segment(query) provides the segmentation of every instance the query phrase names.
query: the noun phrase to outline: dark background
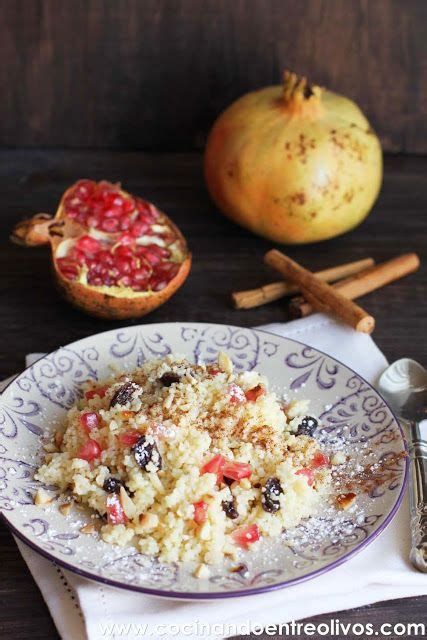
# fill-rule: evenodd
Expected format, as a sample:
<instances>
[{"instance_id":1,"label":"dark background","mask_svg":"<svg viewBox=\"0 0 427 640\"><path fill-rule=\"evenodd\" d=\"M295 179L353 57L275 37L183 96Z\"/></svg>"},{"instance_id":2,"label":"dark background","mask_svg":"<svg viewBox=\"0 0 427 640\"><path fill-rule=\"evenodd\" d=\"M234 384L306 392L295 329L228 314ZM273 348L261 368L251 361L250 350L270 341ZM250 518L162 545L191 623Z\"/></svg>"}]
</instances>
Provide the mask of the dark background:
<instances>
[{"instance_id":1,"label":"dark background","mask_svg":"<svg viewBox=\"0 0 427 640\"><path fill-rule=\"evenodd\" d=\"M2 0L0 8L3 33L0 42L0 146L31 147L124 148L176 151L200 148L211 124L220 111L240 94L264 85L280 83L282 70L286 67L357 101L381 136L385 151L412 153L427 153L427 1L419 0Z\"/></svg>"},{"instance_id":2,"label":"dark background","mask_svg":"<svg viewBox=\"0 0 427 640\"><path fill-rule=\"evenodd\" d=\"M375 341L391 361L407 355L427 364L426 318L427 314L427 221L427 40L427 0L0 0L0 310L1 326L0 379L22 369L26 353L55 350L58 346L122 324L96 320L73 309L55 293L49 273L50 258L47 249L25 250L8 242L8 234L19 219L38 211L54 212L62 192L78 178L121 180L125 188L154 202L174 219L187 237L195 260L187 282L169 302L138 322L208 321L250 326L289 319L282 300L251 311L233 311L229 302L229 292L263 284L278 278L263 265L262 256L272 245L242 229L221 216L209 198L203 181L201 152L208 129L222 108L246 91L280 81L282 70L287 67L356 100L380 135L386 152L384 181L380 197L366 221L353 232L320 244L285 248L292 257L313 270L369 256L381 262L399 253L417 251L423 263L420 271L362 299L361 304L376 317ZM6 527L0 523L0 637L22 640L57 640L57 634L41 596ZM311 621L326 622L337 616L343 623L426 622L426 597L386 602L347 611L319 616Z\"/></svg>"}]
</instances>

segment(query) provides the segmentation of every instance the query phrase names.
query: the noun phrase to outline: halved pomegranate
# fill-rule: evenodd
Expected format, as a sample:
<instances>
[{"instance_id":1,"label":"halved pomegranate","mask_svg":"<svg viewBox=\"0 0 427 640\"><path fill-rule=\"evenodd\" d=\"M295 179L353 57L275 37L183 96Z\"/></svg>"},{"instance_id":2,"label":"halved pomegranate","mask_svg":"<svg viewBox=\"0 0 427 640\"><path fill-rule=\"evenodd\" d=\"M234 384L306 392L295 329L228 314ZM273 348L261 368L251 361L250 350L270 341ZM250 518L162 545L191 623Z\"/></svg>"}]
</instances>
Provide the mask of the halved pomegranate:
<instances>
[{"instance_id":1,"label":"halved pomegranate","mask_svg":"<svg viewBox=\"0 0 427 640\"><path fill-rule=\"evenodd\" d=\"M104 181L80 180L64 193L54 218L46 214L39 214L18 224L10 237L15 243L33 246L50 243L56 279L62 292L71 303L92 315L109 319L122 319L142 316L164 303L184 282L190 270L191 260L184 237L170 219L152 204L122 190L119 184L114 184Z\"/></svg>"}]
</instances>

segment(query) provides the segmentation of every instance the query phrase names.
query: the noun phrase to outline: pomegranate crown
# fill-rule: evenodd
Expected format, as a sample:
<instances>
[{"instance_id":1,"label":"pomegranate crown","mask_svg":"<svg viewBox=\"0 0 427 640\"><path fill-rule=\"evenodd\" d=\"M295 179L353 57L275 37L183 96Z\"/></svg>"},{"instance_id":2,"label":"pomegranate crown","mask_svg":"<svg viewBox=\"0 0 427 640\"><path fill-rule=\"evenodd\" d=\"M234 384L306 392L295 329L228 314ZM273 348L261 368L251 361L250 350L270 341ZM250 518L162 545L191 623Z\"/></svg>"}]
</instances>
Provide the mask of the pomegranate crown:
<instances>
[{"instance_id":1,"label":"pomegranate crown","mask_svg":"<svg viewBox=\"0 0 427 640\"><path fill-rule=\"evenodd\" d=\"M307 105L313 106L319 102L321 91L320 87L309 83L306 78L288 70L285 70L283 74L283 99L285 104L296 109L300 109Z\"/></svg>"}]
</instances>

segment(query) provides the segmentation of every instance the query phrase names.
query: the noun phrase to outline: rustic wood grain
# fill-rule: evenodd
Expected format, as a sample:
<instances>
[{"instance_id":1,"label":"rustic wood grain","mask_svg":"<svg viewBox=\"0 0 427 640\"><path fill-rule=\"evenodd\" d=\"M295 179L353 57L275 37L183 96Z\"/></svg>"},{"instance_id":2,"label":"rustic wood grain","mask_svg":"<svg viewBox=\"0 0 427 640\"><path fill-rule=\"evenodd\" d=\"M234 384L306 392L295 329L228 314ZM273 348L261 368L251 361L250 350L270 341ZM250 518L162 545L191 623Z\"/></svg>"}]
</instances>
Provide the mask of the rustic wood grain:
<instances>
[{"instance_id":1,"label":"rustic wood grain","mask_svg":"<svg viewBox=\"0 0 427 640\"><path fill-rule=\"evenodd\" d=\"M285 66L358 101L380 134L386 150L427 153L427 3L423 0L235 0L115 0L3 0L0 6L0 84L3 90L0 105L0 146L29 147L140 148L162 150L189 150L200 147L214 119L224 107L244 92L279 81Z\"/></svg>"},{"instance_id":2,"label":"rustic wood grain","mask_svg":"<svg viewBox=\"0 0 427 640\"><path fill-rule=\"evenodd\" d=\"M209 199L202 180L201 157L197 154L153 155L117 152L2 151L0 155L0 313L2 324L0 379L22 369L25 354L32 351L51 350L69 342L120 325L90 318L71 308L58 297L51 284L48 252L43 249L26 249L9 244L7 234L21 217L40 211L53 211L62 192L72 181L83 176L123 181L125 187L154 201L175 219L187 237L194 254L194 266L185 286L167 303L140 322L185 321L208 321L248 326L287 319L285 306L281 300L257 309L236 311L228 301L229 292L269 282L275 276L263 263L262 257L271 244L234 225L219 214ZM370 256L380 262L398 253L417 251L423 262L419 272L363 298L363 305L378 319L374 338L390 360L408 355L427 365L427 342L425 338L425 319L427 315L427 228L425 223L427 158L394 158L386 158L384 187L374 211L362 226L341 238L315 245L287 249L291 256L312 270ZM6 528L0 524L0 636L17 640L53 639L58 637L44 604ZM378 604L332 615L343 622L426 622L426 597ZM316 622L327 621L333 616L329 614L315 618Z\"/></svg>"}]
</instances>

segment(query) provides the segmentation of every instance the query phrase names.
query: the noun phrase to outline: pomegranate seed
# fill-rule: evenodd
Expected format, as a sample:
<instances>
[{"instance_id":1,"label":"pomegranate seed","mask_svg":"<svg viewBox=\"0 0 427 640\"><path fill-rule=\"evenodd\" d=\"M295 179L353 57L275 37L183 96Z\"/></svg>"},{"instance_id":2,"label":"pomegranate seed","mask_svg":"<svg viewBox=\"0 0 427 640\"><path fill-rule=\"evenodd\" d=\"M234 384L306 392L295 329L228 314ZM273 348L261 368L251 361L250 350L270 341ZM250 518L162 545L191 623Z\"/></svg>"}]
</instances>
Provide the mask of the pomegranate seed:
<instances>
[{"instance_id":1,"label":"pomegranate seed","mask_svg":"<svg viewBox=\"0 0 427 640\"><path fill-rule=\"evenodd\" d=\"M207 517L207 512L208 506L206 502L202 501L194 503L193 502L194 510L194 521L199 525L203 524L206 521Z\"/></svg>"},{"instance_id":2,"label":"pomegranate seed","mask_svg":"<svg viewBox=\"0 0 427 640\"><path fill-rule=\"evenodd\" d=\"M106 218L101 221L101 225L100 225L102 230L109 233L113 233L117 231L119 227L119 221L115 218Z\"/></svg>"},{"instance_id":3,"label":"pomegranate seed","mask_svg":"<svg viewBox=\"0 0 427 640\"><path fill-rule=\"evenodd\" d=\"M118 257L115 261L115 265L121 275L128 274L131 272L131 262L125 258Z\"/></svg>"},{"instance_id":4,"label":"pomegranate seed","mask_svg":"<svg viewBox=\"0 0 427 640\"><path fill-rule=\"evenodd\" d=\"M252 472L250 464L231 461L226 461L222 469L223 476L227 478L234 480L238 480L250 477Z\"/></svg>"},{"instance_id":5,"label":"pomegranate seed","mask_svg":"<svg viewBox=\"0 0 427 640\"><path fill-rule=\"evenodd\" d=\"M239 528L234 531L231 536L236 545L246 548L251 544L259 540L260 538L260 532L258 527L255 523L251 525L247 525Z\"/></svg>"},{"instance_id":6,"label":"pomegranate seed","mask_svg":"<svg viewBox=\"0 0 427 640\"><path fill-rule=\"evenodd\" d=\"M129 197L124 199L123 209L125 212L126 213L132 213L135 209L135 202L133 198Z\"/></svg>"},{"instance_id":7,"label":"pomegranate seed","mask_svg":"<svg viewBox=\"0 0 427 640\"><path fill-rule=\"evenodd\" d=\"M303 475L307 477L307 482L310 487L314 484L314 474L313 470L308 468L298 470L295 475Z\"/></svg>"},{"instance_id":8,"label":"pomegranate seed","mask_svg":"<svg viewBox=\"0 0 427 640\"><path fill-rule=\"evenodd\" d=\"M107 520L109 524L117 525L120 524L126 524L127 518L124 511L117 493L113 493L108 495L106 502L107 514Z\"/></svg>"},{"instance_id":9,"label":"pomegranate seed","mask_svg":"<svg viewBox=\"0 0 427 640\"><path fill-rule=\"evenodd\" d=\"M101 424L100 417L96 412L87 412L80 415L80 422L84 430L89 434L94 428L98 428Z\"/></svg>"},{"instance_id":10,"label":"pomegranate seed","mask_svg":"<svg viewBox=\"0 0 427 640\"><path fill-rule=\"evenodd\" d=\"M222 469L225 463L225 459L221 454L217 454L208 462L200 468L200 475L207 473L213 473L217 475L217 481L219 485L222 481L223 477Z\"/></svg>"},{"instance_id":11,"label":"pomegranate seed","mask_svg":"<svg viewBox=\"0 0 427 640\"><path fill-rule=\"evenodd\" d=\"M87 399L91 399L97 396L101 397L101 398L105 397L107 387L100 387L94 389L88 390L85 394L85 398Z\"/></svg>"},{"instance_id":12,"label":"pomegranate seed","mask_svg":"<svg viewBox=\"0 0 427 640\"><path fill-rule=\"evenodd\" d=\"M101 448L99 444L95 440L89 439L80 449L76 455L77 458L80 458L90 462L99 457L101 453Z\"/></svg>"},{"instance_id":13,"label":"pomegranate seed","mask_svg":"<svg viewBox=\"0 0 427 640\"><path fill-rule=\"evenodd\" d=\"M330 465L330 460L328 456L324 454L320 451L317 451L314 455L314 456L311 462L311 467L313 468L317 468L326 467Z\"/></svg>"},{"instance_id":14,"label":"pomegranate seed","mask_svg":"<svg viewBox=\"0 0 427 640\"><path fill-rule=\"evenodd\" d=\"M118 437L120 443L127 446L133 446L141 437L141 433L135 430L131 430L121 434Z\"/></svg>"},{"instance_id":15,"label":"pomegranate seed","mask_svg":"<svg viewBox=\"0 0 427 640\"><path fill-rule=\"evenodd\" d=\"M124 245L120 244L120 245L116 247L114 251L114 255L127 258L131 258L133 255L133 251L131 246Z\"/></svg>"},{"instance_id":16,"label":"pomegranate seed","mask_svg":"<svg viewBox=\"0 0 427 640\"><path fill-rule=\"evenodd\" d=\"M247 401L250 402L256 402L259 397L263 396L266 392L265 388L261 385L257 385L257 386L245 392L245 396Z\"/></svg>"},{"instance_id":17,"label":"pomegranate seed","mask_svg":"<svg viewBox=\"0 0 427 640\"><path fill-rule=\"evenodd\" d=\"M76 248L82 252L85 253L93 254L97 253L100 249L100 245L99 241L88 235L86 235L79 238L76 243Z\"/></svg>"},{"instance_id":18,"label":"pomegranate seed","mask_svg":"<svg viewBox=\"0 0 427 640\"><path fill-rule=\"evenodd\" d=\"M230 398L230 402L234 404L238 404L244 402L246 399L245 394L241 388L237 384L233 383L228 387L228 393Z\"/></svg>"},{"instance_id":19,"label":"pomegranate seed","mask_svg":"<svg viewBox=\"0 0 427 640\"><path fill-rule=\"evenodd\" d=\"M127 287L131 287L132 283L132 280L130 276L129 275L125 275L119 279L121 280L117 281L119 282L120 286Z\"/></svg>"},{"instance_id":20,"label":"pomegranate seed","mask_svg":"<svg viewBox=\"0 0 427 640\"><path fill-rule=\"evenodd\" d=\"M61 273L67 278L73 281L77 276L79 271L78 266L74 261L67 258L59 258L57 261L58 267Z\"/></svg>"},{"instance_id":21,"label":"pomegranate seed","mask_svg":"<svg viewBox=\"0 0 427 640\"><path fill-rule=\"evenodd\" d=\"M140 218L138 218L132 225L130 229L131 234L135 237L139 237L145 234L149 227L149 223Z\"/></svg>"}]
</instances>

